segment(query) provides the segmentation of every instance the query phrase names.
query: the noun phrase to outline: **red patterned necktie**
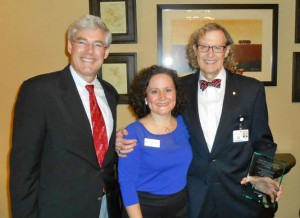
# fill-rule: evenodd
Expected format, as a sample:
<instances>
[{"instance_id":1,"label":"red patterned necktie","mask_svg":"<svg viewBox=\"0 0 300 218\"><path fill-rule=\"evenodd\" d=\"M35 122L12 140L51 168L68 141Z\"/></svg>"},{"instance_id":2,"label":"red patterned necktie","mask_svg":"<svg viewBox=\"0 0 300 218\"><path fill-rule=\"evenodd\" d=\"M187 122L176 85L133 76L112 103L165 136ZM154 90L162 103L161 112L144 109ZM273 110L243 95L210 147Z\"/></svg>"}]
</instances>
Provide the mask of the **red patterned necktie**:
<instances>
[{"instance_id":1,"label":"red patterned necktie","mask_svg":"<svg viewBox=\"0 0 300 218\"><path fill-rule=\"evenodd\" d=\"M203 92L208 86L214 86L212 87L220 88L221 83L221 79L214 79L213 81L209 82L204 80L200 80L200 88Z\"/></svg>"},{"instance_id":2,"label":"red patterned necktie","mask_svg":"<svg viewBox=\"0 0 300 218\"><path fill-rule=\"evenodd\" d=\"M108 148L108 141L105 123L103 116L99 107L97 103L96 97L94 91L94 85L86 85L86 89L87 89L89 93L90 107L91 116L93 132L93 137L94 145L99 165L102 166L103 161Z\"/></svg>"}]
</instances>

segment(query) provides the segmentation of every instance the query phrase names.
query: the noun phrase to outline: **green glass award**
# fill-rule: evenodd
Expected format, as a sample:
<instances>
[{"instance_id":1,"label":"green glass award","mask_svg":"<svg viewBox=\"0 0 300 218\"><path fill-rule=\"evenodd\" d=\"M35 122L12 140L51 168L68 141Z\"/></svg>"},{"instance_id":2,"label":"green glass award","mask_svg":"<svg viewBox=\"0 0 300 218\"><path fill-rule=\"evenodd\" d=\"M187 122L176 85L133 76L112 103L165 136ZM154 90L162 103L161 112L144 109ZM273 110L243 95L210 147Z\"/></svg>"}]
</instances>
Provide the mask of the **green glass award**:
<instances>
[{"instance_id":1,"label":"green glass award","mask_svg":"<svg viewBox=\"0 0 300 218\"><path fill-rule=\"evenodd\" d=\"M242 195L246 198L250 199L262 204L267 208L276 206L276 203L271 203L271 199L268 193L273 192L274 188L274 179L280 186L285 171L286 163L285 161L275 159L271 157L255 152L252 157L252 158L248 173L249 182L244 186Z\"/></svg>"}]
</instances>

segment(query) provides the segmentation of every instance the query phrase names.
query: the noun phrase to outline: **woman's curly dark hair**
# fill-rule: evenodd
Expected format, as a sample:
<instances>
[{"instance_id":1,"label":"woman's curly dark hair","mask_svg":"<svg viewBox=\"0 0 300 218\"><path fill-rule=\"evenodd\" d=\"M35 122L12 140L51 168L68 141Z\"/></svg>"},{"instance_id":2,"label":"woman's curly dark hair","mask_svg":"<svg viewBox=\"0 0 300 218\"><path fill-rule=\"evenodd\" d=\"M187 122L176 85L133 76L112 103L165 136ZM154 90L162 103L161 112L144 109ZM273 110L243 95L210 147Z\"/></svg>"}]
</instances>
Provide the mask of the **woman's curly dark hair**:
<instances>
[{"instance_id":1,"label":"woman's curly dark hair","mask_svg":"<svg viewBox=\"0 0 300 218\"><path fill-rule=\"evenodd\" d=\"M147 116L150 112L150 108L145 103L146 94L146 90L148 86L150 80L154 75L163 74L169 75L172 79L174 83L176 91L176 104L171 113L175 117L183 112L184 106L186 102L184 92L180 82L176 71L172 69L161 66L155 65L143 69L138 72L134 79L130 89L129 98L129 104L131 108L137 117L140 118Z\"/></svg>"}]
</instances>

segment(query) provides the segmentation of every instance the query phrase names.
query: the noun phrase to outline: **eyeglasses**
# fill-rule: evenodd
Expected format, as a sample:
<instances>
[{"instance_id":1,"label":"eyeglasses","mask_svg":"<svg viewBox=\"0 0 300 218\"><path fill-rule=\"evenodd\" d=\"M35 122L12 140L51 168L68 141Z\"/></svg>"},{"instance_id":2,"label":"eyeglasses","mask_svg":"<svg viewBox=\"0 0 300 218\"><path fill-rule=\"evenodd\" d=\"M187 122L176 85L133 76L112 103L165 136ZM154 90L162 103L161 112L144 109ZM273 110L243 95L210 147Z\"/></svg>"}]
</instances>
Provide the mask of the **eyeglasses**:
<instances>
[{"instance_id":1,"label":"eyeglasses","mask_svg":"<svg viewBox=\"0 0 300 218\"><path fill-rule=\"evenodd\" d=\"M213 46L199 45L195 45L197 46L197 50L200 52L201 52L205 53L209 51L210 47L214 53L222 53L225 49L228 46Z\"/></svg>"},{"instance_id":2,"label":"eyeglasses","mask_svg":"<svg viewBox=\"0 0 300 218\"><path fill-rule=\"evenodd\" d=\"M72 40L72 42L76 44L79 48L86 48L90 45L92 45L93 49L102 49L107 47L101 42L89 42L85 40L80 39L78 40Z\"/></svg>"}]
</instances>

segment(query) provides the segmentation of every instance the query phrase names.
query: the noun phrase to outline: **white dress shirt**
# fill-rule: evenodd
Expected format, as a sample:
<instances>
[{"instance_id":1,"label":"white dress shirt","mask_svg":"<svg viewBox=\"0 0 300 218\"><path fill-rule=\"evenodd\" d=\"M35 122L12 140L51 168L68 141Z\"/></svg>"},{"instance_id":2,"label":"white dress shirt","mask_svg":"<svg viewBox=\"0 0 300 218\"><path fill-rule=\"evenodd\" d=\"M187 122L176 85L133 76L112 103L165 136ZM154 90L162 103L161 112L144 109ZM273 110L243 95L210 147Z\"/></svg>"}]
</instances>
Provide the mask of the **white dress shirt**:
<instances>
[{"instance_id":1,"label":"white dress shirt","mask_svg":"<svg viewBox=\"0 0 300 218\"><path fill-rule=\"evenodd\" d=\"M105 123L107 132L108 140L110 139L112 133L113 127L113 119L112 114L107 101L103 88L97 78L91 83L88 83L76 73L72 66L70 66L70 70L80 96L86 112L88 118L90 123L91 128L92 132L93 130L90 111L89 92L87 90L85 86L88 85L94 85L94 91L96 96L97 102L104 118Z\"/></svg>"},{"instance_id":2,"label":"white dress shirt","mask_svg":"<svg viewBox=\"0 0 300 218\"><path fill-rule=\"evenodd\" d=\"M215 79L221 79L221 83L220 88L209 86L203 91L200 88L200 83L198 83L199 88L198 89L198 109L199 117L204 136L207 143L208 149L211 152L219 123L222 111L223 104L225 92L226 78L226 72L224 67L220 72ZM206 80L200 70L200 75L199 80Z\"/></svg>"},{"instance_id":3,"label":"white dress shirt","mask_svg":"<svg viewBox=\"0 0 300 218\"><path fill-rule=\"evenodd\" d=\"M104 118L105 123L107 132L108 140L108 142L110 138L112 133L113 127L113 119L112 114L107 101L103 88L97 78L96 77L92 83L88 83L77 74L71 65L70 66L70 70L80 96L85 110L90 123L91 128L92 132L93 130L90 111L89 92L87 90L85 86L88 85L94 85L94 91L96 96L97 102ZM99 218L108 218L107 203L106 195L103 195L102 197L100 209L99 214Z\"/></svg>"}]
</instances>

